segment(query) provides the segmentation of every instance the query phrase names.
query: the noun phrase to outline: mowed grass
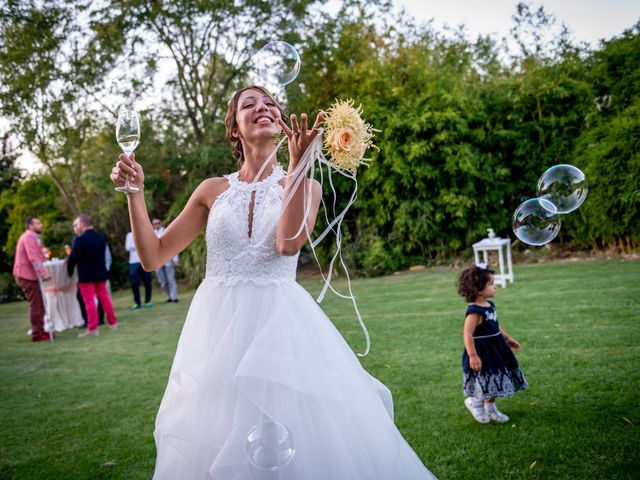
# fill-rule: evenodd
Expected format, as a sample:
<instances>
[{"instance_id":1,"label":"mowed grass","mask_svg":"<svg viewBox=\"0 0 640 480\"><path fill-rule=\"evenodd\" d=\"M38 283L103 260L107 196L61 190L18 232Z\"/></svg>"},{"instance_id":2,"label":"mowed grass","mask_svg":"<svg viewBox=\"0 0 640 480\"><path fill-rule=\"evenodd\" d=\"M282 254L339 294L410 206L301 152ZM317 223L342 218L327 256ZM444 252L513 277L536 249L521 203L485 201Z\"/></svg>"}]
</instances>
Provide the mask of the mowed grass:
<instances>
[{"instance_id":1,"label":"mowed grass","mask_svg":"<svg viewBox=\"0 0 640 480\"><path fill-rule=\"evenodd\" d=\"M363 366L390 388L395 400L396 424L424 463L441 479L635 479L640 468L640 370L640 261L602 260L515 266L516 283L498 291L496 302L500 323L523 345L518 357L531 389L499 402L499 407L513 419L505 425L476 423L462 404L460 360L465 302L456 294L454 282L459 270L434 269L354 282L353 288L372 339L371 353L362 360ZM130 293L122 290L114 299L121 326L114 333L103 328L100 338L77 339L77 330L60 333L53 344L30 344L27 334L26 303L0 304L0 479L150 479L155 459L153 432L155 415L164 390L175 347L193 292L182 292L180 304L158 304L149 310L129 312ZM364 339L349 301L329 295L322 306L356 352L364 349ZM322 287L317 278L300 280L313 295ZM345 282L339 279L333 285L344 292Z\"/></svg>"}]
</instances>

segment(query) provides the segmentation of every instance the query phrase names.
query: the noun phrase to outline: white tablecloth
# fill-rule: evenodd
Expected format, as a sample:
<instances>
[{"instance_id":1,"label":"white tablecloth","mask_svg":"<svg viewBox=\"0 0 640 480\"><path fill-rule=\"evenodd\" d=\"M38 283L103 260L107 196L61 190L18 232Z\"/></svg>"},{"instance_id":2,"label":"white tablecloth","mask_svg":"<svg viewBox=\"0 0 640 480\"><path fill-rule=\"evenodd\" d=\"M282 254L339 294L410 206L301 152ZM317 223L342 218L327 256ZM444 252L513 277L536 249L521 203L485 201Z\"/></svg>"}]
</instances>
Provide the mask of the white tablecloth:
<instances>
[{"instance_id":1,"label":"white tablecloth","mask_svg":"<svg viewBox=\"0 0 640 480\"><path fill-rule=\"evenodd\" d=\"M45 262L44 266L51 276L51 280L44 282L45 306L49 321L45 328L48 332L52 328L58 332L84 324L79 304L76 297L77 285L77 272L71 277L68 276L66 264L63 260L54 259L50 261Z\"/></svg>"}]
</instances>

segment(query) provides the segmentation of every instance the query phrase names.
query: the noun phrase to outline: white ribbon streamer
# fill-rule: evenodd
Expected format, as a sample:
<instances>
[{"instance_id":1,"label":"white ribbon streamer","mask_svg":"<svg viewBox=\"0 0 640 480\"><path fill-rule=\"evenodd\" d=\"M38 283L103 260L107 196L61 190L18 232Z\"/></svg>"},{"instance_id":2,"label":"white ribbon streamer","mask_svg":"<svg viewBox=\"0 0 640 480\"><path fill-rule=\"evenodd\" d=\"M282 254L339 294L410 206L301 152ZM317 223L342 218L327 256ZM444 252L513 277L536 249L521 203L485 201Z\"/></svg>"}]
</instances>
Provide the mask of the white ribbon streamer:
<instances>
[{"instance_id":1,"label":"white ribbon streamer","mask_svg":"<svg viewBox=\"0 0 640 480\"><path fill-rule=\"evenodd\" d=\"M320 272L324 282L323 288L316 300L320 304L329 289L338 296L352 301L359 323L365 335L366 345L364 353L357 353L358 356L366 356L370 349L370 336L359 311L355 297L352 291L350 276L342 255L341 243L343 238L341 229L342 223L349 209L356 202L358 187L357 180L354 174L336 168L324 155L322 151L322 129L319 129L318 135L314 139L305 152L302 158L294 170L288 174L287 187L288 194L283 198L282 211L288 206L303 180L315 178L315 161L318 165L322 184L324 179L322 166L326 165L328 169L329 184L333 193L333 202L332 206L333 220L329 221L327 205L322 197L321 198L327 224L325 229L314 241L308 229L308 218L310 213L311 191L307 189L305 180L305 209L302 221L298 230L290 239L296 238L304 231L309 239L312 252L316 261L320 268ZM354 181L354 188L351 197L343 210L336 216L336 208L337 194L331 177L333 169L345 177ZM330 262L326 277L323 271L314 248L331 232L335 233L336 250ZM348 296L335 290L330 282L332 277L336 260L338 259L347 279ZM293 185L289 187L290 181L294 181Z\"/></svg>"},{"instance_id":2,"label":"white ribbon streamer","mask_svg":"<svg viewBox=\"0 0 640 480\"><path fill-rule=\"evenodd\" d=\"M342 239L341 225L349 209L355 202L357 198L358 184L355 175L350 172L340 170L325 157L322 151L322 137L323 129L319 128L318 134L307 148L295 169L287 174L287 180L286 193L282 201L281 211L283 212L292 200L301 184L304 190L304 210L302 222L296 233L287 240L295 239L304 232L309 240L312 252L320 271L324 284L316 302L321 303L329 289L338 297L351 300L366 341L366 347L364 353L356 353L361 357L366 356L370 349L370 336L359 311L355 297L352 291L350 276L342 255L341 243ZM323 165L327 166L329 183L333 194L332 210L334 219L329 219L328 209L323 197L321 199L327 225L324 231L314 240L308 226L308 219L311 213L311 189L307 188L307 180L314 180L317 161L320 175L320 183L324 185ZM354 181L354 189L346 206L340 213L336 214L337 193L333 184L332 169L343 176ZM325 276L314 248L330 233L335 233L336 250L329 264L328 272ZM348 295L343 294L334 289L330 282L334 271L336 260L338 260L344 271L347 281ZM257 183L268 166L273 164L272 159L287 137L284 137L265 161L255 177L252 183ZM265 243L269 235L268 233L259 241L254 243L254 247L269 248Z\"/></svg>"}]
</instances>

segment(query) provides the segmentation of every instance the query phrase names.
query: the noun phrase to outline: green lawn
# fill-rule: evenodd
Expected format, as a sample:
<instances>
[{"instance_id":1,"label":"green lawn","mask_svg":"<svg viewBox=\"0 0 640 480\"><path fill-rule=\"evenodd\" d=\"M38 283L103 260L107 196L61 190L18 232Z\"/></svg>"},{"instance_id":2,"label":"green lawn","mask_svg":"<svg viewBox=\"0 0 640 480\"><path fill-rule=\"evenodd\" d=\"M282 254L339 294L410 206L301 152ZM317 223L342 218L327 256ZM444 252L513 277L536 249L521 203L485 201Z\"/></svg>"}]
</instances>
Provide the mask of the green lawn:
<instances>
[{"instance_id":1,"label":"green lawn","mask_svg":"<svg viewBox=\"0 0 640 480\"><path fill-rule=\"evenodd\" d=\"M513 420L508 424L477 425L462 404L460 361L465 304L453 287L457 270L437 269L353 282L359 305L372 337L372 352L362 360L365 367L391 389L395 399L396 424L424 462L439 479L635 479L640 468L640 371L640 261L605 260L523 265L515 267L516 282L505 289L499 288L496 303L502 325L523 344L519 359L531 389L498 404ZM182 293L180 304L159 304L148 310L129 312L130 293L122 291L114 296L121 327L114 333L105 329L99 338L77 339L78 330L61 333L53 344L28 342L26 303L0 304L0 479L150 479L156 455L151 432L191 293ZM349 302L330 295L322 306L357 352L364 348L364 340ZM314 294L320 290L320 281L304 278L301 283Z\"/></svg>"}]
</instances>

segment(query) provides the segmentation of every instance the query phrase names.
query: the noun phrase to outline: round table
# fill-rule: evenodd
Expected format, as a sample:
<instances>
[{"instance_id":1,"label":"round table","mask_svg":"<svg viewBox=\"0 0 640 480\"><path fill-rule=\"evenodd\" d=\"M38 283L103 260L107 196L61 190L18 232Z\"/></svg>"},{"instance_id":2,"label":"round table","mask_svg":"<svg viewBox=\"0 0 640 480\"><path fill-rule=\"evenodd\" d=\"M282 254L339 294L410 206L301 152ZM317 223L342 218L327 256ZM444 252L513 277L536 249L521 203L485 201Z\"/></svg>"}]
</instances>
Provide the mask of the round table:
<instances>
[{"instance_id":1,"label":"round table","mask_svg":"<svg viewBox=\"0 0 640 480\"><path fill-rule=\"evenodd\" d=\"M84 322L76 295L77 289L77 274L76 272L70 277L67 272L66 262L64 260L55 259L44 262L44 266L51 276L51 279L43 283L46 312L49 320L44 328L48 331L54 330L59 332L74 327L82 326Z\"/></svg>"}]
</instances>

